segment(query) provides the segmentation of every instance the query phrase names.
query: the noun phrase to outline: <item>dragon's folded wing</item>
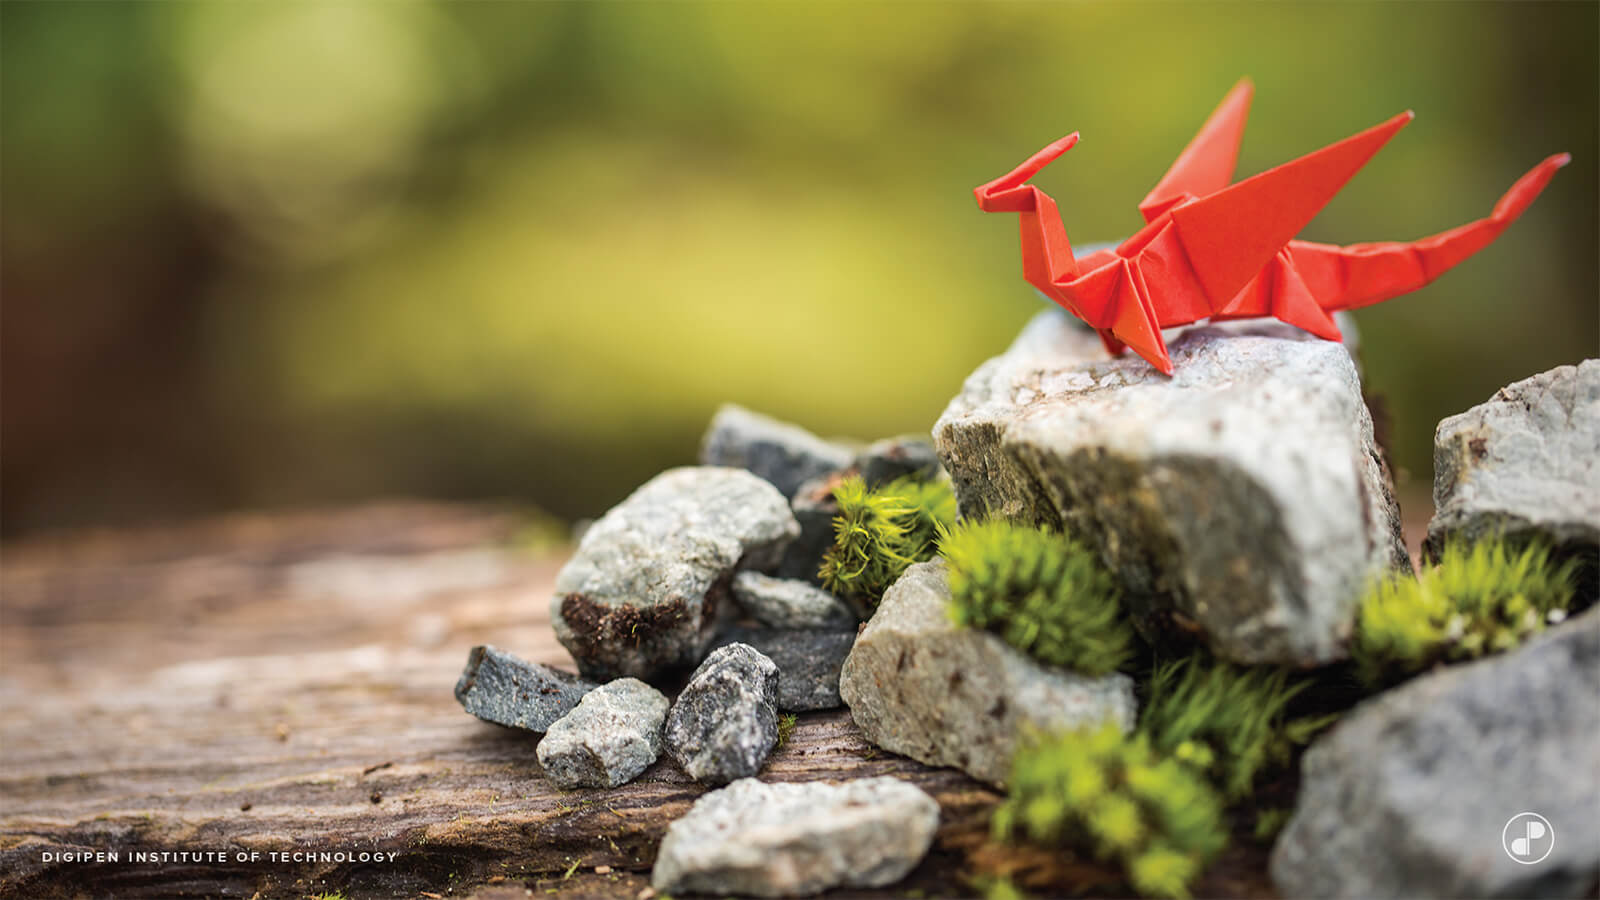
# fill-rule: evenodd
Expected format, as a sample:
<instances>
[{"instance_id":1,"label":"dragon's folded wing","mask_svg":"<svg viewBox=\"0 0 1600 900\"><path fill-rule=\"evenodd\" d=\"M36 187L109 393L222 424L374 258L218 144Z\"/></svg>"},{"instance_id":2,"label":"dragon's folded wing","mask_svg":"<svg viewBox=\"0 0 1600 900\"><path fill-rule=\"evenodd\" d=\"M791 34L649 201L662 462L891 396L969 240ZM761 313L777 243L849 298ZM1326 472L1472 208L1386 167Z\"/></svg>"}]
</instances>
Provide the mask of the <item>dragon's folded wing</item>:
<instances>
[{"instance_id":1,"label":"dragon's folded wing","mask_svg":"<svg viewBox=\"0 0 1600 900\"><path fill-rule=\"evenodd\" d=\"M1202 197L1225 188L1231 181L1253 93L1253 86L1249 79L1242 79L1230 91L1162 178L1138 206L1147 223L1152 221L1176 202L1191 197Z\"/></svg>"},{"instance_id":2,"label":"dragon's folded wing","mask_svg":"<svg viewBox=\"0 0 1600 900\"><path fill-rule=\"evenodd\" d=\"M1220 308L1249 283L1285 244L1297 235L1368 160L1414 116L1409 111L1348 138L1237 183L1172 211L1172 221L1185 253L1214 310Z\"/></svg>"}]
</instances>

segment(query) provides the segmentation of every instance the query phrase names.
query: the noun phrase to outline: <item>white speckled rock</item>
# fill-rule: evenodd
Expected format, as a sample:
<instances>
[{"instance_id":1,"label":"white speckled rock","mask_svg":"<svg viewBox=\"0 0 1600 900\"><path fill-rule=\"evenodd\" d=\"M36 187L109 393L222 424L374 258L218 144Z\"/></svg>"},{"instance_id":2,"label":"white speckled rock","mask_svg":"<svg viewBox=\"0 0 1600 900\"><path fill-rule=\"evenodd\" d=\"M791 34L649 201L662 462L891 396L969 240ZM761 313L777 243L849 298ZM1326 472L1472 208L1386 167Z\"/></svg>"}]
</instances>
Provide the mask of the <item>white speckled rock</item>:
<instances>
[{"instance_id":1,"label":"white speckled rock","mask_svg":"<svg viewBox=\"0 0 1600 900\"><path fill-rule=\"evenodd\" d=\"M1132 729L1137 711L1131 678L1118 672L1095 679L1037 664L989 632L956 627L947 613L950 594L942 561L913 565L885 594L876 612L857 638L841 672L840 693L868 741L931 765L953 765L986 782L1004 784L1019 729L1025 724L1054 729L1089 728L1109 718L1126 730Z\"/></svg>"},{"instance_id":2,"label":"white speckled rock","mask_svg":"<svg viewBox=\"0 0 1600 900\"><path fill-rule=\"evenodd\" d=\"M1596 560L1600 555L1600 360L1586 360L1576 366L1562 366L1504 387L1488 401L1440 422L1435 435L1433 496L1436 512L1429 526L1426 549L1436 559L1448 537L1472 541L1498 533L1514 540L1533 536L1552 543L1559 555L1578 557L1587 571L1579 579L1593 595Z\"/></svg>"},{"instance_id":3,"label":"white speckled rock","mask_svg":"<svg viewBox=\"0 0 1600 900\"><path fill-rule=\"evenodd\" d=\"M557 576L551 612L556 636L572 653L585 677L600 680L629 676L647 680L663 670L698 663L713 635L717 606L736 567L764 568L775 566L799 529L785 497L768 482L744 470L710 467L670 469L645 484L587 529L574 555Z\"/></svg>"},{"instance_id":4,"label":"white speckled rock","mask_svg":"<svg viewBox=\"0 0 1600 900\"><path fill-rule=\"evenodd\" d=\"M1342 658L1357 601L1371 577L1409 566L1389 477L1375 442L1356 367L1345 347L1279 324L1239 323L1174 331L1169 348L1177 374L1168 379L1137 356L1108 359L1095 336L1056 311L1037 316L1006 353L985 363L971 376L935 426L935 440L965 516L991 514L1057 526L1091 541L1121 583L1146 633L1174 612L1198 626L1218 653L1244 663L1321 664Z\"/></svg>"},{"instance_id":5,"label":"white speckled rock","mask_svg":"<svg viewBox=\"0 0 1600 900\"><path fill-rule=\"evenodd\" d=\"M662 693L635 678L622 678L588 692L574 709L552 724L536 749L539 763L552 782L565 789L588 787L614 787L632 780L657 759L661 749L661 732L670 703Z\"/></svg>"},{"instance_id":6,"label":"white speckled rock","mask_svg":"<svg viewBox=\"0 0 1600 900\"><path fill-rule=\"evenodd\" d=\"M1299 804L1272 852L1270 872L1284 897L1331 898L1589 897L1600 876L1600 609L1538 636L1519 650L1423 675L1360 705L1305 752ZM1503 831L1514 816L1530 811L1541 814L1554 832L1554 841L1536 841L1529 854L1545 857L1533 865L1512 858L1502 845Z\"/></svg>"},{"instance_id":7,"label":"white speckled rock","mask_svg":"<svg viewBox=\"0 0 1600 900\"><path fill-rule=\"evenodd\" d=\"M775 629L841 630L855 627L857 620L850 608L841 600L824 590L800 580L775 578L755 572L742 572L735 576L732 585L733 594L742 608L761 625Z\"/></svg>"},{"instance_id":8,"label":"white speckled rock","mask_svg":"<svg viewBox=\"0 0 1600 900\"><path fill-rule=\"evenodd\" d=\"M926 854L939 823L939 805L921 789L892 777L878 777L836 784L818 782L765 784L751 777L700 797L686 815L670 826L658 852L651 883L658 892L802 898L836 887L881 887L902 880Z\"/></svg>"}]
</instances>

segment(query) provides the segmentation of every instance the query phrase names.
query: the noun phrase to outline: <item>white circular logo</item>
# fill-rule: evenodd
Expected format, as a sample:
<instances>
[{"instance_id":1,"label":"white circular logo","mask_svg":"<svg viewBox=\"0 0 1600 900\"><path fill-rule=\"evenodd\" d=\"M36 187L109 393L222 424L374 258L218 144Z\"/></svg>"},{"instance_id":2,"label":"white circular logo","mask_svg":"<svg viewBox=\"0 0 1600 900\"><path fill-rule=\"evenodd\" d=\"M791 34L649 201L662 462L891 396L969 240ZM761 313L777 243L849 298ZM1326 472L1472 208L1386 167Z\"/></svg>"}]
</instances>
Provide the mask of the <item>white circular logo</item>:
<instances>
[{"instance_id":1,"label":"white circular logo","mask_svg":"<svg viewBox=\"0 0 1600 900\"><path fill-rule=\"evenodd\" d=\"M1554 845L1554 831L1549 821L1539 814L1532 812L1523 812L1512 817L1503 828L1502 841L1506 853L1513 860L1521 864L1532 865L1541 862L1552 852Z\"/></svg>"}]
</instances>

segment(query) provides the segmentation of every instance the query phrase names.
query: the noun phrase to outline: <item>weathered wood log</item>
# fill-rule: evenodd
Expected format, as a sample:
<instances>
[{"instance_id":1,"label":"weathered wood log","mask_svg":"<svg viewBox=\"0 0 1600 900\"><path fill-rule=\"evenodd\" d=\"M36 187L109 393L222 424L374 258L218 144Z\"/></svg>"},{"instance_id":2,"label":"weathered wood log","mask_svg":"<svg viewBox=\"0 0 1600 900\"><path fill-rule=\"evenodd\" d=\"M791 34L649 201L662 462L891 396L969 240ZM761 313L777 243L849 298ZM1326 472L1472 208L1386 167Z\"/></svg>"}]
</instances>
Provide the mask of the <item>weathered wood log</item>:
<instances>
[{"instance_id":1,"label":"weathered wood log","mask_svg":"<svg viewBox=\"0 0 1600 900\"><path fill-rule=\"evenodd\" d=\"M517 517L506 513L446 506L393 504L332 513L231 518L187 527L27 541L4 548L0 572L0 897L305 897L336 890L352 897L479 896L638 896L666 826L704 791L665 760L620 789L561 792L543 778L535 758L535 736L478 722L461 711L450 691L472 645L491 642L533 660L571 668L571 660L551 634L546 599L561 556L516 547ZM766 780L833 780L889 774L916 782L940 802L945 820L936 849L906 883L876 896L972 894L962 875L998 794L955 771L924 766L867 745L842 710L806 715L761 773ZM1261 877L1222 876L1210 892L1261 894ZM1260 872L1257 851L1228 870Z\"/></svg>"}]
</instances>

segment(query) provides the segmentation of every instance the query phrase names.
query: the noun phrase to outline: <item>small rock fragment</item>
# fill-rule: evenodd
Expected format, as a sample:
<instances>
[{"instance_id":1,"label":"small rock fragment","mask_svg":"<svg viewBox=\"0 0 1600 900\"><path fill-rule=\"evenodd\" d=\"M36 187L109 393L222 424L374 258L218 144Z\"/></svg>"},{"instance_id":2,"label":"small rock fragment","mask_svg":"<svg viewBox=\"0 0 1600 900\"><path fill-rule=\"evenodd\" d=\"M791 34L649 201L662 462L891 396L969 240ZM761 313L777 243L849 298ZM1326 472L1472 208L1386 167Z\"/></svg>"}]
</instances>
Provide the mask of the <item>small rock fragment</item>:
<instances>
[{"instance_id":1,"label":"small rock fragment","mask_svg":"<svg viewBox=\"0 0 1600 900\"><path fill-rule=\"evenodd\" d=\"M722 784L756 774L777 742L777 710L779 670L772 660L747 645L734 643L714 650L696 670L668 713L664 744L670 756L693 778L705 784Z\"/></svg>"},{"instance_id":2,"label":"small rock fragment","mask_svg":"<svg viewBox=\"0 0 1600 900\"><path fill-rule=\"evenodd\" d=\"M914 564L886 593L878 609L857 638L841 673L840 693L866 738L875 744L931 765L953 765L981 780L1000 785L1006 780L1019 729L1026 725L1050 729L1089 728L1111 718L1126 731L1134 725L1136 706L1131 678L1119 672L1094 679L1037 664L990 632L956 627L947 613L950 595L943 561Z\"/></svg>"},{"instance_id":3,"label":"small rock fragment","mask_svg":"<svg viewBox=\"0 0 1600 900\"><path fill-rule=\"evenodd\" d=\"M772 485L742 469L692 467L670 470L649 481L587 529L577 551L557 576L551 614L557 637L574 656L584 676L601 680L629 676L648 680L664 670L699 662L713 633L717 611L735 567L766 568L777 565L786 544L800 533L786 499Z\"/></svg>"},{"instance_id":4,"label":"small rock fragment","mask_svg":"<svg viewBox=\"0 0 1600 900\"><path fill-rule=\"evenodd\" d=\"M1108 359L1096 335L1055 310L1036 317L1006 353L980 366L943 413L933 432L963 514L1045 523L1090 542L1121 583L1136 620L1153 639L1180 635L1179 623L1193 623L1216 652L1237 662L1318 666L1342 658L1359 598L1374 577L1410 568L1389 474L1378 449L1355 365L1345 347L1280 324L1244 323L1190 327L1169 337L1175 376L1165 376L1135 355Z\"/></svg>"},{"instance_id":5,"label":"small rock fragment","mask_svg":"<svg viewBox=\"0 0 1600 900\"><path fill-rule=\"evenodd\" d=\"M1429 526L1424 552L1437 560L1447 539L1454 537L1473 542L1490 535L1516 541L1534 537L1551 545L1555 558L1578 557L1580 595L1594 597L1600 553L1600 394L1600 360L1586 360L1575 366L1562 366L1504 387L1486 402L1440 422L1435 435L1433 499L1436 512Z\"/></svg>"},{"instance_id":6,"label":"small rock fragment","mask_svg":"<svg viewBox=\"0 0 1600 900\"><path fill-rule=\"evenodd\" d=\"M858 624L854 614L845 603L826 591L799 580L776 578L754 572L742 572L735 576L732 585L733 594L743 609L761 625L775 629L841 630L854 628Z\"/></svg>"},{"instance_id":7,"label":"small rock fragment","mask_svg":"<svg viewBox=\"0 0 1600 900\"><path fill-rule=\"evenodd\" d=\"M664 694L634 678L622 678L590 691L573 710L552 724L537 747L537 757L548 778L561 788L614 787L632 780L657 759L661 748L661 730L670 705Z\"/></svg>"},{"instance_id":8,"label":"small rock fragment","mask_svg":"<svg viewBox=\"0 0 1600 900\"><path fill-rule=\"evenodd\" d=\"M489 645L481 645L471 649L466 666L454 689L456 698L469 713L491 723L544 733L554 722L574 709L585 695L597 686L572 674L539 664L531 663Z\"/></svg>"},{"instance_id":9,"label":"small rock fragment","mask_svg":"<svg viewBox=\"0 0 1600 900\"><path fill-rule=\"evenodd\" d=\"M839 691L841 670L856 638L856 630L830 631L757 629L735 627L727 630L719 639L725 643L744 642L772 660L779 670L778 708L786 713L839 708L843 704Z\"/></svg>"},{"instance_id":10,"label":"small rock fragment","mask_svg":"<svg viewBox=\"0 0 1600 900\"><path fill-rule=\"evenodd\" d=\"M918 787L891 777L877 777L836 784L818 782L766 784L750 777L700 797L686 815L668 827L652 873L652 886L659 892L775 897L805 897L836 887L880 887L900 881L926 856L941 817L937 803Z\"/></svg>"},{"instance_id":11,"label":"small rock fragment","mask_svg":"<svg viewBox=\"0 0 1600 900\"><path fill-rule=\"evenodd\" d=\"M786 497L791 497L803 482L850 465L854 454L850 448L828 442L797 426L779 421L729 403L718 410L702 442L700 461L702 465L734 467L747 470L769 481Z\"/></svg>"},{"instance_id":12,"label":"small rock fragment","mask_svg":"<svg viewBox=\"0 0 1600 900\"><path fill-rule=\"evenodd\" d=\"M877 441L870 445L856 457L855 465L868 486L875 488L899 478L910 476L923 480L932 480L941 472L941 463L933 444L926 439L902 437Z\"/></svg>"},{"instance_id":13,"label":"small rock fragment","mask_svg":"<svg viewBox=\"0 0 1600 900\"><path fill-rule=\"evenodd\" d=\"M1273 850L1269 871L1283 896L1313 898L1586 897L1600 877L1600 626L1600 610L1594 610L1540 636L1510 653L1435 671L1364 702L1312 745L1303 757L1299 805ZM1514 859L1511 838L1531 836L1519 815L1531 811L1543 817L1554 835L1532 835L1522 859Z\"/></svg>"}]
</instances>

